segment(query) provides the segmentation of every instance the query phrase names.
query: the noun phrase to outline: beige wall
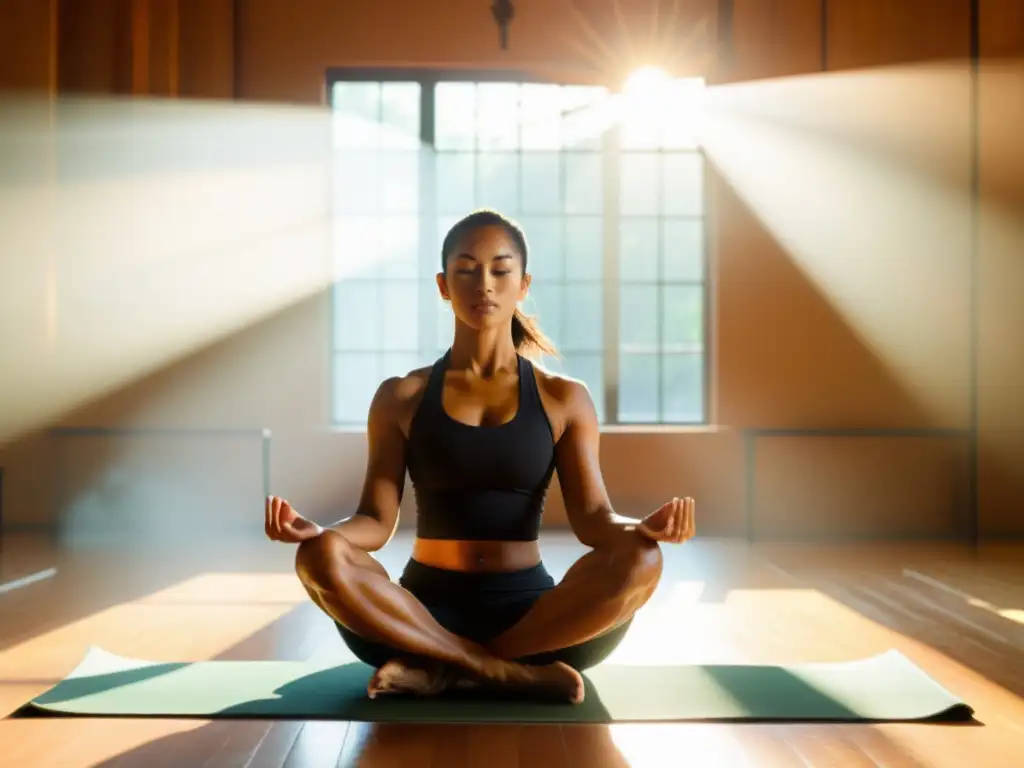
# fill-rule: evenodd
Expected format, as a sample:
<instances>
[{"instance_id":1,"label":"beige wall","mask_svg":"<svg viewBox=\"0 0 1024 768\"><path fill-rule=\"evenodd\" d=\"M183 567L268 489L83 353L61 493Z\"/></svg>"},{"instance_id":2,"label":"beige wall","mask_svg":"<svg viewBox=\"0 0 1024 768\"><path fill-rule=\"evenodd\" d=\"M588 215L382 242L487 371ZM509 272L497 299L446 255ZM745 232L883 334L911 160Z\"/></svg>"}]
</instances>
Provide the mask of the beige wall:
<instances>
[{"instance_id":1,"label":"beige wall","mask_svg":"<svg viewBox=\"0 0 1024 768\"><path fill-rule=\"evenodd\" d=\"M965 428L970 420L969 276L971 171L968 0L832 0L824 29L817 0L734 0L732 56L716 50L717 2L688 4L692 15L678 21L678 38L707 10L707 45L684 57L665 35L682 71L702 71L721 84L744 142L708 146L719 172L712 175L714 290L714 430L608 430L601 441L606 484L621 512L639 514L678 493L697 497L704 534L745 534L744 428L919 427ZM486 5L468 0L442 24L423 3L356 4L306 0L298 6L274 0L247 0L235 20L227 0L180 0L176 12L150 15L148 46L128 48L95 19L62 32L61 80L68 91L169 93L216 100L235 95L248 100L318 104L326 66L387 64L525 68L568 79L598 82L629 70L649 25L637 11L628 17L624 41L607 3L583 2L584 16L568 14L572 4L521 0L508 52L501 52ZM263 321L59 418L62 424L272 428L272 489L322 521L349 513L358 492L364 461L363 436L329 430L329 302L319 291ZM784 438L759 441L754 481L753 530L760 536L946 536L957 530L965 489L963 444L948 438ZM1020 212L1022 172L1010 138L1013 122L1001 104L1023 103L1018 70L993 70L981 80L982 189L1010 212L982 227L980 344L981 490L983 534L1023 533L1021 354L1021 262L1009 220ZM29 436L4 449L4 514L8 524L46 523L53 510L55 450L51 440ZM1022 2L983 0L984 44L994 53L1021 53L1021 40L1005 35ZM548 523L565 522L556 487L550 497ZM110 12L113 26L124 6L92 0ZM45 66L36 62L23 77L34 84ZM177 62L177 78L160 73Z\"/></svg>"}]
</instances>

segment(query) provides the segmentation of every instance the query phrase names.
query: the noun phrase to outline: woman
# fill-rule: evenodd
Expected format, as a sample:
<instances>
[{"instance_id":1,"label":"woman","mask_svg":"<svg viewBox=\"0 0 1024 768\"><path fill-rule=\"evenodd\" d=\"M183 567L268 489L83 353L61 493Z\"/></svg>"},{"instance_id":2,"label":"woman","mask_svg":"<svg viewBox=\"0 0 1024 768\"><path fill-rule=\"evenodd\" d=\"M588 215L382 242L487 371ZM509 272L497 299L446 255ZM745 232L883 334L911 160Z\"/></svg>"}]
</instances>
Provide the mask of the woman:
<instances>
[{"instance_id":1,"label":"woman","mask_svg":"<svg viewBox=\"0 0 1024 768\"><path fill-rule=\"evenodd\" d=\"M378 668L367 687L370 698L383 693L436 694L450 686L490 685L580 703L584 690L579 671L601 662L619 643L636 612L653 594L662 570L659 542L682 542L694 535L694 501L674 499L640 521L615 515L607 496L598 462L599 421L585 385L532 366L526 354L554 351L533 321L517 308L528 292L527 243L520 228L494 211L477 211L456 224L444 239L438 288L456 316L452 348L432 366L381 383L368 413L368 464L361 499L353 516L327 529L299 515L285 500L271 496L266 503L266 534L274 540L298 544L296 572L313 601L335 621L343 638L359 659ZM557 470L570 525L581 542L591 548L556 586L540 560L538 533L545 492ZM415 490L418 514L414 552L397 585L373 556L394 534L407 470Z\"/></svg>"}]
</instances>

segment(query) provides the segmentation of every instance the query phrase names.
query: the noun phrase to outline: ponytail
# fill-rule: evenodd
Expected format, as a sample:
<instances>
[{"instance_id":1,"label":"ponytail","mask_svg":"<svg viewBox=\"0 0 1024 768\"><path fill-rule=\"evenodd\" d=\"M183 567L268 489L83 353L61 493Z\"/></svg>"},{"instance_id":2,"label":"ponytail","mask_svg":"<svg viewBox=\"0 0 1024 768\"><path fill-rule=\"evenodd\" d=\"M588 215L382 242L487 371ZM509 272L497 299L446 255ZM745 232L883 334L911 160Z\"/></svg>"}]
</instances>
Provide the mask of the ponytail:
<instances>
[{"instance_id":1,"label":"ponytail","mask_svg":"<svg viewBox=\"0 0 1024 768\"><path fill-rule=\"evenodd\" d=\"M512 336L514 345L517 351L528 357L538 354L545 354L558 358L558 353L553 343L543 332L540 328L536 318L525 314L517 307L512 318Z\"/></svg>"}]
</instances>

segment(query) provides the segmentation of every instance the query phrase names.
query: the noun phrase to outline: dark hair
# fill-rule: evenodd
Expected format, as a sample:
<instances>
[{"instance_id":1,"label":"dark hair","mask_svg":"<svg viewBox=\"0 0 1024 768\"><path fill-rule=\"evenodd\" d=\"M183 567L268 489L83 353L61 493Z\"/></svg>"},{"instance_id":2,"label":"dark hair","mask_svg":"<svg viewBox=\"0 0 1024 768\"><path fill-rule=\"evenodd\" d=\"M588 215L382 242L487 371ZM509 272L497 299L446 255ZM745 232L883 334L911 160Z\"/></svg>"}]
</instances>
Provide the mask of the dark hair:
<instances>
[{"instance_id":1,"label":"dark hair","mask_svg":"<svg viewBox=\"0 0 1024 768\"><path fill-rule=\"evenodd\" d=\"M528 249L525 234L518 224L493 209L481 209L471 213L453 225L444 238L442 245L442 271L446 273L448 257L465 236L478 229L490 226L497 226L502 228L513 242L521 257L523 273L527 273ZM552 341L543 333L535 317L526 315L517 306L512 319L512 337L516 350L525 354L537 353L559 356Z\"/></svg>"}]
</instances>

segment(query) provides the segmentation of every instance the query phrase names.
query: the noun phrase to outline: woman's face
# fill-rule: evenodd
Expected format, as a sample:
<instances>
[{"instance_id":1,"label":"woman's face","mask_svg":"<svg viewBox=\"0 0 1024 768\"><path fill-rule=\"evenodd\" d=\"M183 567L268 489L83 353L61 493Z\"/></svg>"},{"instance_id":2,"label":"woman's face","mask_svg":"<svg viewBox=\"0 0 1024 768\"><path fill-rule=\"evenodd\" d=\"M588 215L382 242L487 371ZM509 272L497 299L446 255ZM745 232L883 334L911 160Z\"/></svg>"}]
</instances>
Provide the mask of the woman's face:
<instances>
[{"instance_id":1,"label":"woman's face","mask_svg":"<svg viewBox=\"0 0 1024 768\"><path fill-rule=\"evenodd\" d=\"M437 280L442 297L450 301L456 318L471 328L481 329L509 324L518 303L526 298L531 276L524 274L522 258L514 241L501 226L484 226L471 231L462 238L451 253L447 254L446 273L438 273Z\"/></svg>"}]
</instances>

